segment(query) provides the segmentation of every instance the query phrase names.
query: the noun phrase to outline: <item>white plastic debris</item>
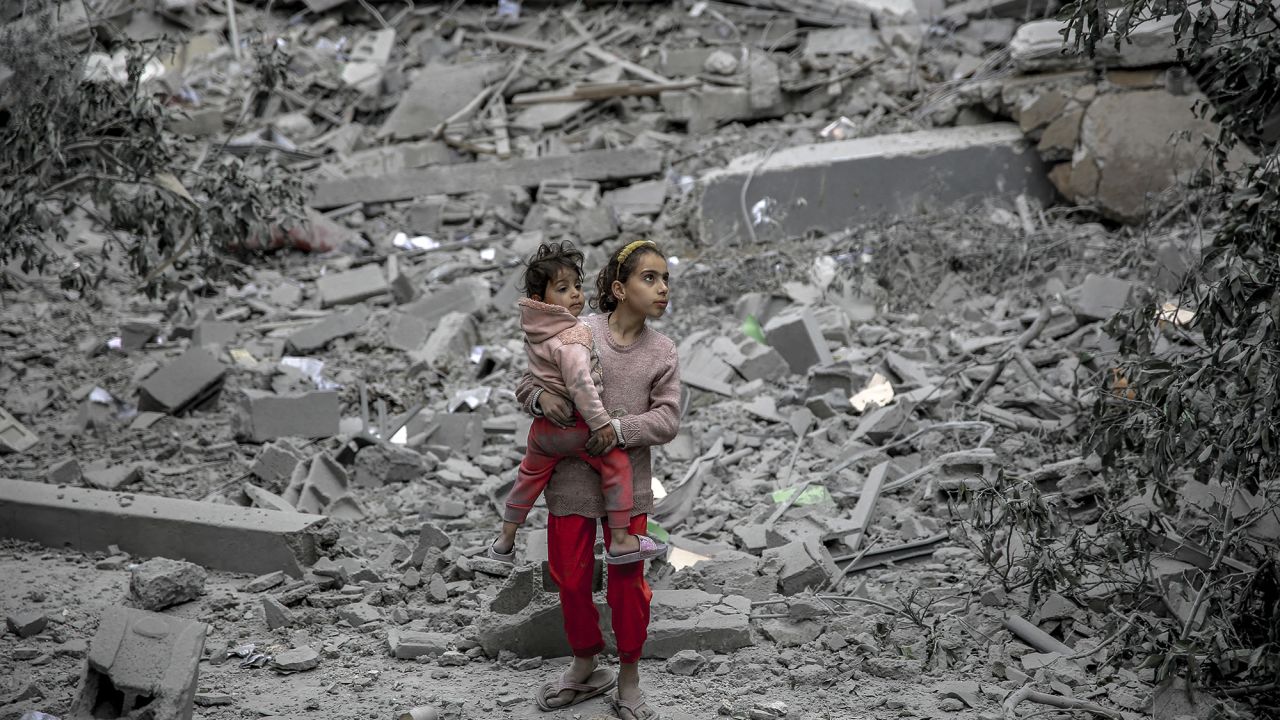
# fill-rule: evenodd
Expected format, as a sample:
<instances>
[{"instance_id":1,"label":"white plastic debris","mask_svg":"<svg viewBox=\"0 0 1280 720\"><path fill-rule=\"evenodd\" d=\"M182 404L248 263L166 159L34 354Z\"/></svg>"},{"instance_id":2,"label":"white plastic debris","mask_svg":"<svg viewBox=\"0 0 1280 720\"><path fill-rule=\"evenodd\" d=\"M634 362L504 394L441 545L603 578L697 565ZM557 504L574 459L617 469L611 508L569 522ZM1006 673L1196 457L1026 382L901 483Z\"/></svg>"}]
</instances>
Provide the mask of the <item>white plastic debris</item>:
<instances>
[{"instance_id":1,"label":"white plastic debris","mask_svg":"<svg viewBox=\"0 0 1280 720\"><path fill-rule=\"evenodd\" d=\"M392 245L397 248L408 250L431 250L439 247L440 245L437 241L427 236L415 236L411 237L403 232L397 232L392 239Z\"/></svg>"},{"instance_id":2,"label":"white plastic debris","mask_svg":"<svg viewBox=\"0 0 1280 720\"><path fill-rule=\"evenodd\" d=\"M823 127L819 134L823 139L830 140L844 140L855 136L857 129L856 123L846 117L842 116L836 120Z\"/></svg>"},{"instance_id":3,"label":"white plastic debris","mask_svg":"<svg viewBox=\"0 0 1280 720\"><path fill-rule=\"evenodd\" d=\"M882 407L890 403L895 395L893 388L889 380L877 372L870 380L865 388L850 397L850 403L859 413L870 407Z\"/></svg>"},{"instance_id":4,"label":"white plastic debris","mask_svg":"<svg viewBox=\"0 0 1280 720\"><path fill-rule=\"evenodd\" d=\"M287 368L295 370L311 380L319 390L340 390L342 386L323 377L322 373L324 366L324 362L318 359L306 357L284 356L279 362L280 368Z\"/></svg>"}]
</instances>

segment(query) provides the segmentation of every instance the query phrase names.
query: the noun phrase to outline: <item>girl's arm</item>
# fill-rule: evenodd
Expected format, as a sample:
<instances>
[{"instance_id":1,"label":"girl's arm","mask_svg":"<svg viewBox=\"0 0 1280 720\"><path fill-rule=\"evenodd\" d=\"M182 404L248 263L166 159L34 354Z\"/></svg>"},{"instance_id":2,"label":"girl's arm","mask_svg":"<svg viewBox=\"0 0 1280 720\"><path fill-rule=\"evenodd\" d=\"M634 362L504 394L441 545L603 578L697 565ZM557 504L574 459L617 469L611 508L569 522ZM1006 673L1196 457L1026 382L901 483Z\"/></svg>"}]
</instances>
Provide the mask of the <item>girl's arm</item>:
<instances>
[{"instance_id":1,"label":"girl's arm","mask_svg":"<svg viewBox=\"0 0 1280 720\"><path fill-rule=\"evenodd\" d=\"M610 415L605 409L591 375L591 351L589 347L575 342L570 342L562 345L555 350L556 362L563 380L575 407L593 433L610 424Z\"/></svg>"},{"instance_id":2,"label":"girl's arm","mask_svg":"<svg viewBox=\"0 0 1280 720\"><path fill-rule=\"evenodd\" d=\"M620 440L623 447L649 446L666 444L675 438L679 428L679 405L681 388L679 378L678 355L673 347L662 372L654 381L651 389L650 408L647 412L636 415L626 415L620 418L622 433Z\"/></svg>"},{"instance_id":3,"label":"girl's arm","mask_svg":"<svg viewBox=\"0 0 1280 720\"><path fill-rule=\"evenodd\" d=\"M571 427L573 423L573 406L566 400L560 396L553 393L547 393L531 374L526 371L517 385L516 392L517 401L526 413L537 416L543 416L554 423L562 427Z\"/></svg>"}]
</instances>

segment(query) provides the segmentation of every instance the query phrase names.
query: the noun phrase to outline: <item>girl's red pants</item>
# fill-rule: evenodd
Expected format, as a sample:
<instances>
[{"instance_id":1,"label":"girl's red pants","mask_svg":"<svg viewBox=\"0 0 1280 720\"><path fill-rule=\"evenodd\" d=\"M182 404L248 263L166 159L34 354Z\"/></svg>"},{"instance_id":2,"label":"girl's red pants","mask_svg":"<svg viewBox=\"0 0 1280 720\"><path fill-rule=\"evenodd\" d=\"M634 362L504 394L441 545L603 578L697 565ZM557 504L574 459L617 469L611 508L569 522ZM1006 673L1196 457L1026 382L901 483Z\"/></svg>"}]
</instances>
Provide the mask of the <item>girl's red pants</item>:
<instances>
[{"instance_id":1,"label":"girl's red pants","mask_svg":"<svg viewBox=\"0 0 1280 720\"><path fill-rule=\"evenodd\" d=\"M559 587L560 602L568 641L575 657L591 657L601 652L605 647L599 624L599 616L592 597L594 556L597 520L580 515L552 516L548 517L548 544L550 573ZM647 634L652 593L644 577L645 562L638 562L620 565L607 565L607 603L611 610L612 624L621 663L634 663L639 660ZM629 529L632 534L646 534L648 515L641 514L630 518ZM606 550L611 545L611 536L605 519L600 519Z\"/></svg>"}]
</instances>

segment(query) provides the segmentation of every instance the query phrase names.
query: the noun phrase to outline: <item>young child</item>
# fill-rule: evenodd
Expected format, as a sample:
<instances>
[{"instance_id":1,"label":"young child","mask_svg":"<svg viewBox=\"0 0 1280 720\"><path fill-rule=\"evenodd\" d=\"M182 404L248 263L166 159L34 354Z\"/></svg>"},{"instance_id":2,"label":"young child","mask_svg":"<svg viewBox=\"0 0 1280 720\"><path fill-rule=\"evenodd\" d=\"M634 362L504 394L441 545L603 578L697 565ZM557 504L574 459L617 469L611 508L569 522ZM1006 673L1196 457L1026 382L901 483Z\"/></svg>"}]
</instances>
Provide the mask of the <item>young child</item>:
<instances>
[{"instance_id":1,"label":"young child","mask_svg":"<svg viewBox=\"0 0 1280 720\"><path fill-rule=\"evenodd\" d=\"M503 562L514 562L516 532L547 485L558 462L567 457L581 458L600 474L611 540L606 562L610 564L636 563L663 555L668 547L644 535L632 534L629 529L634 505L631 462L626 452L617 446L618 421L612 419L601 403L599 362L591 330L578 317L585 305L582 283L583 254L567 242L541 245L527 265L523 280L525 297L518 302L530 373L545 390L571 401L575 409L574 426L565 429L545 418L537 418L529 432L526 453L507 499L500 537L489 546L487 556ZM599 457L587 454L588 435L613 448Z\"/></svg>"}]
</instances>

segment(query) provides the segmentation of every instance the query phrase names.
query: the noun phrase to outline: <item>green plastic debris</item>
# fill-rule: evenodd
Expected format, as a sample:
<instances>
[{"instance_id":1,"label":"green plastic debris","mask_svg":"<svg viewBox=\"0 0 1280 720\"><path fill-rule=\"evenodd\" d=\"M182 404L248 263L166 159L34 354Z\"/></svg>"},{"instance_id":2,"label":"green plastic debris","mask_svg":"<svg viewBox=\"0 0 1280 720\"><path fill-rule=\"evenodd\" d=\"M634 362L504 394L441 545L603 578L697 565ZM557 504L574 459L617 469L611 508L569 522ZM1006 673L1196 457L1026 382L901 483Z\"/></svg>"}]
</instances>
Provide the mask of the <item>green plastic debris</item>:
<instances>
[{"instance_id":1,"label":"green plastic debris","mask_svg":"<svg viewBox=\"0 0 1280 720\"><path fill-rule=\"evenodd\" d=\"M649 537L664 543L669 542L670 534L660 524L649 518L647 528L647 533Z\"/></svg>"},{"instance_id":2,"label":"green plastic debris","mask_svg":"<svg viewBox=\"0 0 1280 720\"><path fill-rule=\"evenodd\" d=\"M793 504L799 506L813 505L830 501L831 497L824 486L811 484L800 495ZM801 487L797 485L776 491L771 494L772 500L778 504L786 503Z\"/></svg>"},{"instance_id":3,"label":"green plastic debris","mask_svg":"<svg viewBox=\"0 0 1280 720\"><path fill-rule=\"evenodd\" d=\"M754 315L748 315L741 327L743 334L753 339L762 344L768 344L760 324Z\"/></svg>"}]
</instances>

